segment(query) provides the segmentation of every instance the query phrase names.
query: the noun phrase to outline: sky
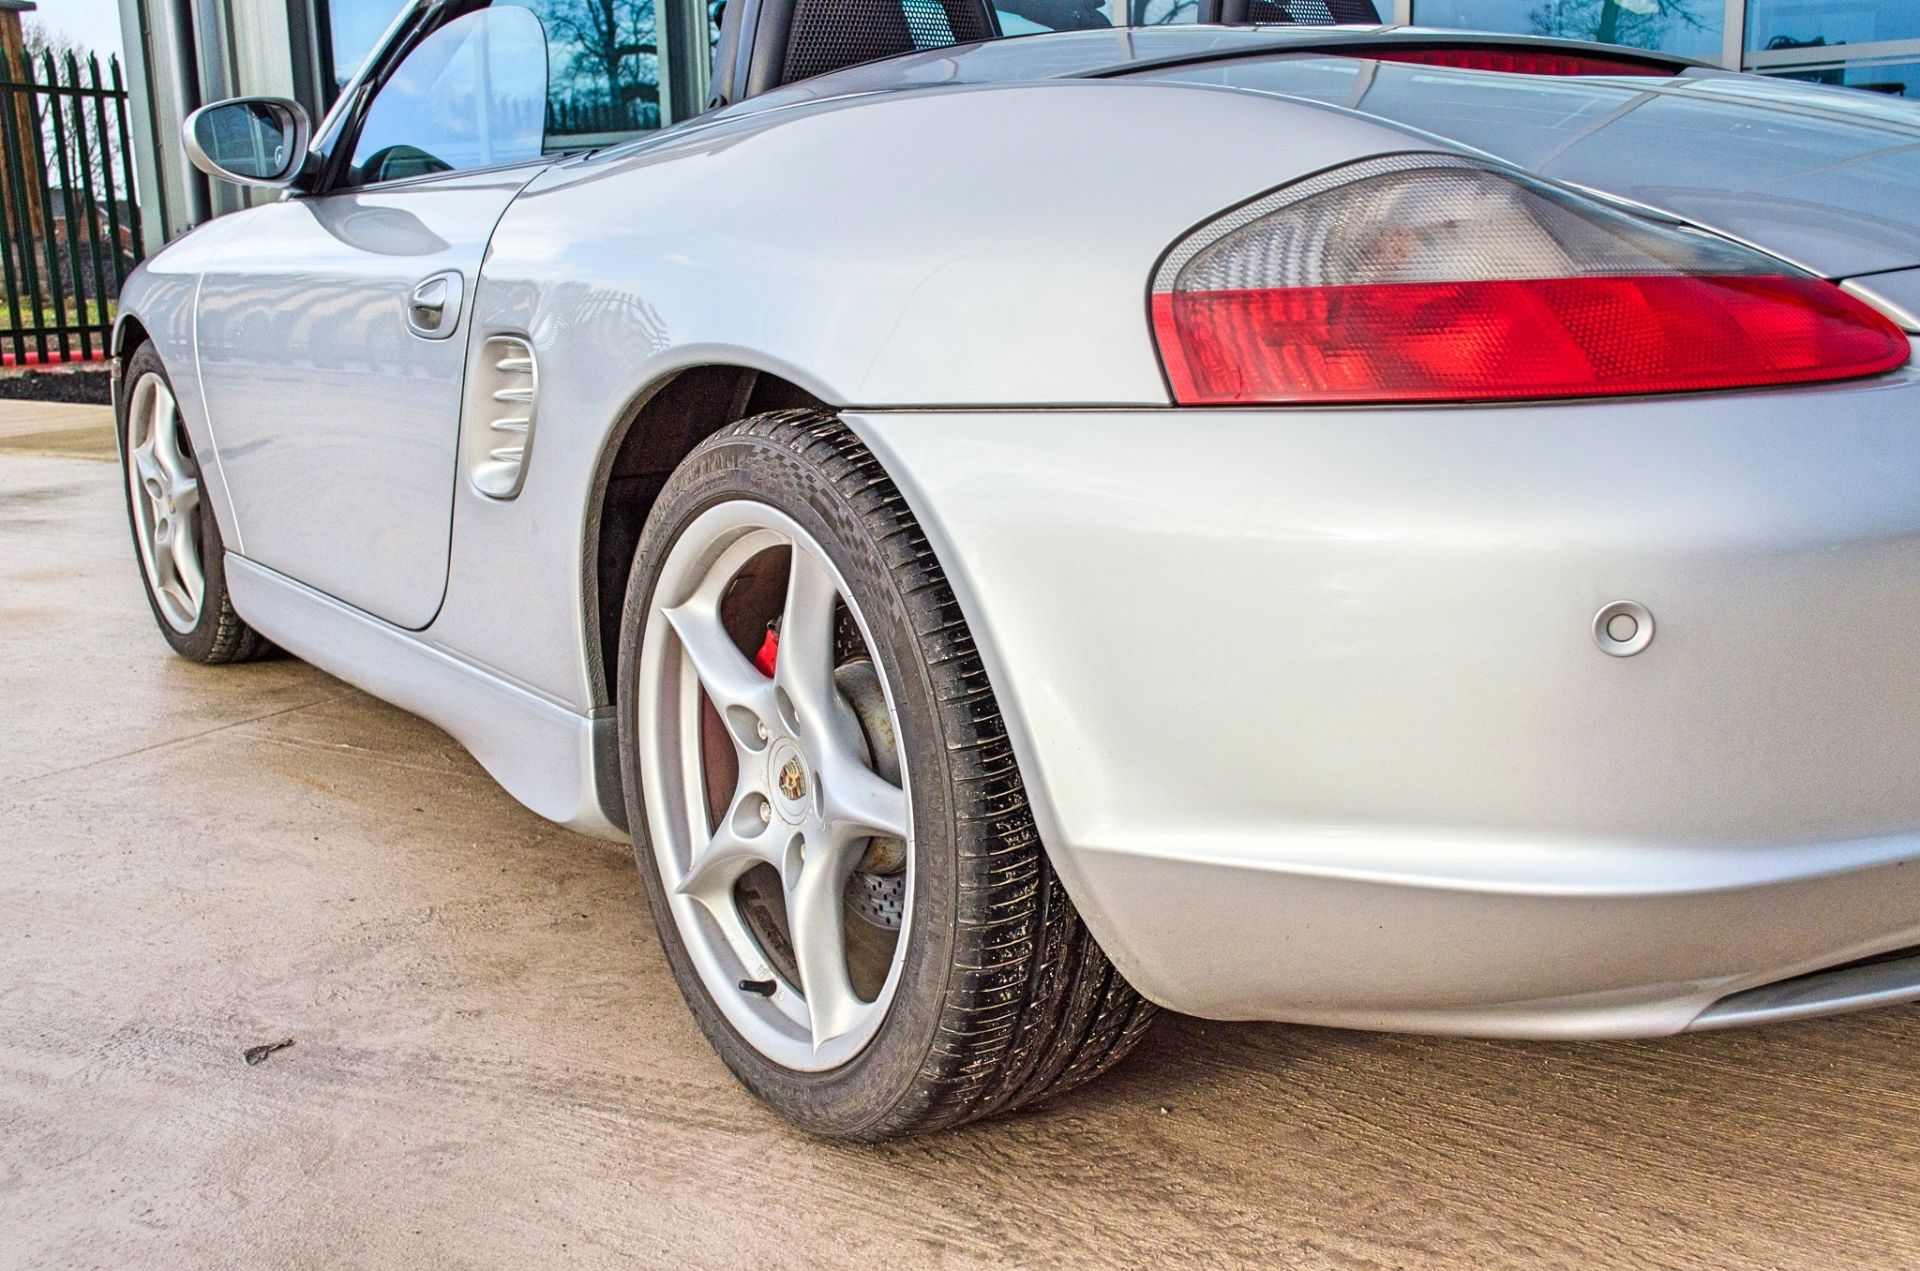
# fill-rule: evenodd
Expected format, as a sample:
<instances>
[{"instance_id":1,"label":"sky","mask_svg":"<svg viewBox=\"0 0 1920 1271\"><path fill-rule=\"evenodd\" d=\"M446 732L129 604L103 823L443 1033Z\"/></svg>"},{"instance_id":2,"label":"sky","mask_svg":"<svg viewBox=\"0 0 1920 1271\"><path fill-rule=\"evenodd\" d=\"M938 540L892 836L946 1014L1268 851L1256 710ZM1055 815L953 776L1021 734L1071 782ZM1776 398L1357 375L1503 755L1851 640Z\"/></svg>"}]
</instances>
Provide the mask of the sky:
<instances>
[{"instance_id":1,"label":"sky","mask_svg":"<svg viewBox=\"0 0 1920 1271\"><path fill-rule=\"evenodd\" d=\"M37 0L37 11L25 15L28 22L37 21L55 30L65 33L82 45L102 54L121 54L122 48L119 0Z\"/></svg>"}]
</instances>

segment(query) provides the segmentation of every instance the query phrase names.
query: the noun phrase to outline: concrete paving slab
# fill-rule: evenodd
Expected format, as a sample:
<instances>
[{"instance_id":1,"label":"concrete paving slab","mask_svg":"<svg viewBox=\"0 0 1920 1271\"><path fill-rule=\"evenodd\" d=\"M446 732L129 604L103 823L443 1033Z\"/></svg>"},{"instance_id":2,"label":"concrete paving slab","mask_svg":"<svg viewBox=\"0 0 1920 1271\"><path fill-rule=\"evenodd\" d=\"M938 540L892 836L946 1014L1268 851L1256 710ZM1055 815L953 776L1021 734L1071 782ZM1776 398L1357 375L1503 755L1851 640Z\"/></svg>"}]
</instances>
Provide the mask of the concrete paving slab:
<instances>
[{"instance_id":1,"label":"concrete paving slab","mask_svg":"<svg viewBox=\"0 0 1920 1271\"><path fill-rule=\"evenodd\" d=\"M0 453L113 460L116 456L113 409L106 406L60 404L0 399Z\"/></svg>"},{"instance_id":2,"label":"concrete paving slab","mask_svg":"<svg viewBox=\"0 0 1920 1271\"><path fill-rule=\"evenodd\" d=\"M27 433L103 427L112 430L112 407L96 405L75 405L32 401L0 399L0 437L9 437Z\"/></svg>"},{"instance_id":3,"label":"concrete paving slab","mask_svg":"<svg viewBox=\"0 0 1920 1271\"><path fill-rule=\"evenodd\" d=\"M1863 1267L1920 1266L1912 1184L1920 1174L1920 1010L1908 1008L1745 1033L1598 1045L1449 1041L1170 1019L1107 1081L1035 1112L922 1141L871 1148L824 1146L789 1129L741 1092L695 1030L661 961L629 855L545 824L510 801L445 734L288 658L224 670L191 667L168 654L138 587L115 470L99 463L0 456L0 1266L834 1266ZM249 1068L243 1050L290 1037L294 1045Z\"/></svg>"}]
</instances>

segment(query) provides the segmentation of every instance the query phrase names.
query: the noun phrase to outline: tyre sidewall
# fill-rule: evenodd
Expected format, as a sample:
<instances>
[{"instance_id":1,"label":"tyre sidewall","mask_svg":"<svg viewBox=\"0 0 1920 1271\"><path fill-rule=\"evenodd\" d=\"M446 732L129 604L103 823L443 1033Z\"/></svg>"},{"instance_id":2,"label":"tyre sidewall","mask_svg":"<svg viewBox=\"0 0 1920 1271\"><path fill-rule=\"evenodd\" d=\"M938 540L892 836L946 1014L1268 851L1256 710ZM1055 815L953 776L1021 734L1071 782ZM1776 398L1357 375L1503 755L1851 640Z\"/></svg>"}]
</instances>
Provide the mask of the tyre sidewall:
<instances>
[{"instance_id":1,"label":"tyre sidewall","mask_svg":"<svg viewBox=\"0 0 1920 1271\"><path fill-rule=\"evenodd\" d=\"M148 375L156 375L179 403L167 370L151 344L142 344L128 360L115 407L117 441L128 524L143 590L161 634L178 654L195 662L212 662L220 632L220 619L226 597L224 547L198 451L183 414L180 427L201 485L201 495L195 514L200 545L204 590L195 626L184 634L168 622L152 589L140 551L131 477L130 412L136 386Z\"/></svg>"},{"instance_id":2,"label":"tyre sidewall","mask_svg":"<svg viewBox=\"0 0 1920 1271\"><path fill-rule=\"evenodd\" d=\"M756 1093L811 1131L856 1139L885 1132L885 1123L912 1109L927 1060L938 1038L956 940L957 872L948 768L936 700L908 605L897 589L883 549L864 519L821 468L772 437L729 433L704 444L675 473L650 513L629 581L622 618L618 665L619 733L628 816L634 847L664 952L703 1032L735 1074ZM846 1065L821 1073L795 1072L767 1059L735 1030L716 1005L683 945L648 838L646 809L638 775L638 651L663 560L687 527L713 505L743 499L767 504L790 516L823 547L857 601L895 701L906 755L914 828L914 879L908 948L887 1018L871 1043Z\"/></svg>"}]
</instances>

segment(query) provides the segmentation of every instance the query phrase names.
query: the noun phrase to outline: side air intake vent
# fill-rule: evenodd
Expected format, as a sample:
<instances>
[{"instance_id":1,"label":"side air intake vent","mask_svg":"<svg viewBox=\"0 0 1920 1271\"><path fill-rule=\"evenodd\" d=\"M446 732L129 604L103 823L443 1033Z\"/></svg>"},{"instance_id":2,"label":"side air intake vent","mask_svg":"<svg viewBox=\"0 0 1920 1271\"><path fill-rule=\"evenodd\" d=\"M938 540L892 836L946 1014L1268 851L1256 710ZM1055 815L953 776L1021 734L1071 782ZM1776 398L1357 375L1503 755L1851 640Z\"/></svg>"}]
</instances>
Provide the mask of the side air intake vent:
<instances>
[{"instance_id":1,"label":"side air intake vent","mask_svg":"<svg viewBox=\"0 0 1920 1271\"><path fill-rule=\"evenodd\" d=\"M467 464L473 486L479 493L495 499L512 499L521 492L536 420L538 377L533 351L525 340L507 335L489 338L481 348L467 403Z\"/></svg>"}]
</instances>

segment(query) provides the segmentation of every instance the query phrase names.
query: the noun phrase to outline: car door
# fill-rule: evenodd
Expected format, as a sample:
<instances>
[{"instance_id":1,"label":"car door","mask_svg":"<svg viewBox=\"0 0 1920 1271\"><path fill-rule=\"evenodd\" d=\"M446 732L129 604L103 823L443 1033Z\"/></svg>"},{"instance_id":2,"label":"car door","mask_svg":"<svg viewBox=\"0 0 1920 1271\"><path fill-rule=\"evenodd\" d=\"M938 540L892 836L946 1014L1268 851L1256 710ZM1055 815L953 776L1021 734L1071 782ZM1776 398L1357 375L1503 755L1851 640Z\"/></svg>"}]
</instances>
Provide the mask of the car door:
<instances>
[{"instance_id":1,"label":"car door","mask_svg":"<svg viewBox=\"0 0 1920 1271\"><path fill-rule=\"evenodd\" d=\"M196 333L203 390L234 512L240 554L397 625L418 629L433 620L445 590L470 297L492 233L512 199L552 158L543 154L548 57L541 23L524 7L497 6L464 13L421 37L382 83L359 124L339 137L351 160L329 164L336 186L248 211L202 279Z\"/></svg>"}]
</instances>

